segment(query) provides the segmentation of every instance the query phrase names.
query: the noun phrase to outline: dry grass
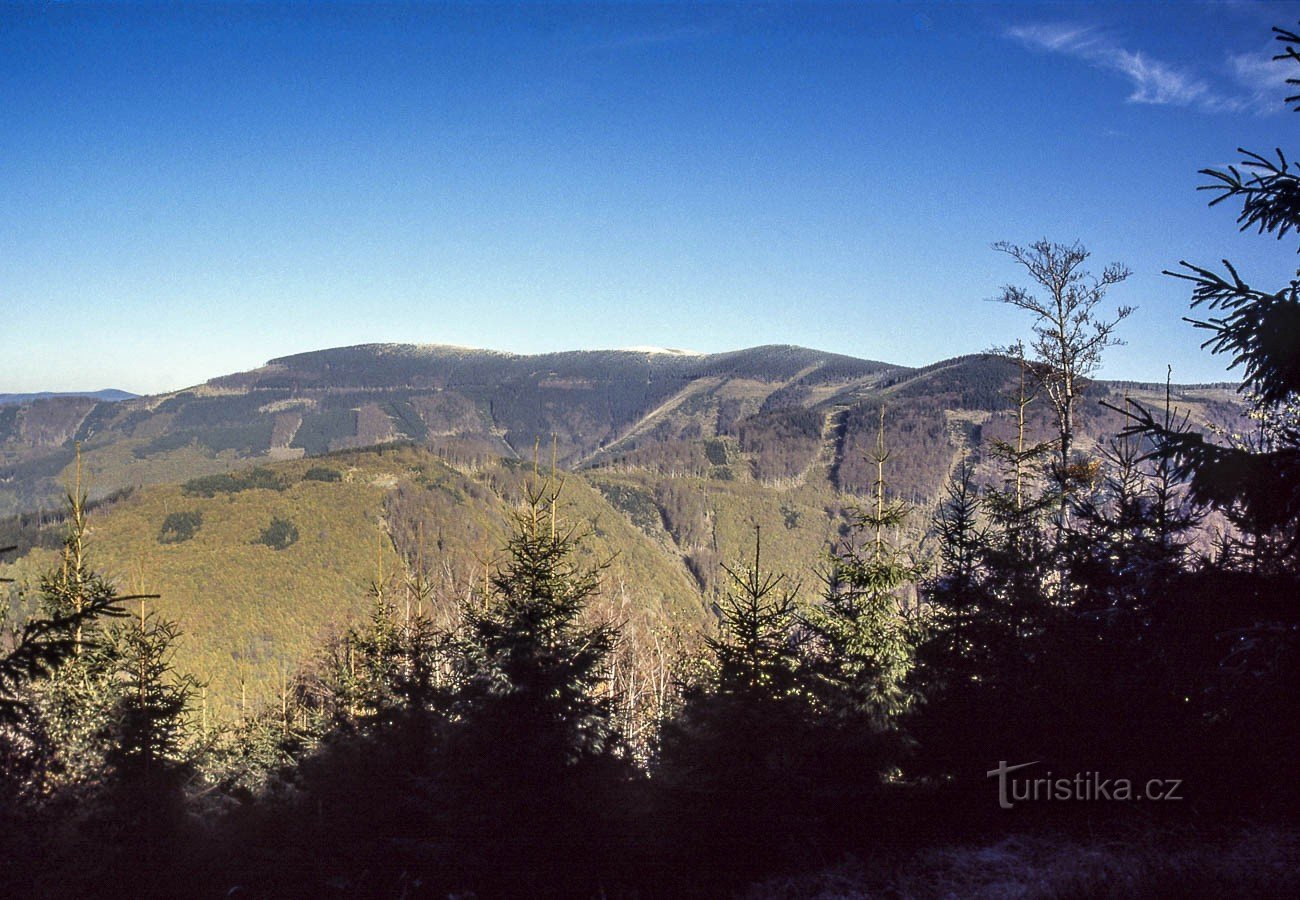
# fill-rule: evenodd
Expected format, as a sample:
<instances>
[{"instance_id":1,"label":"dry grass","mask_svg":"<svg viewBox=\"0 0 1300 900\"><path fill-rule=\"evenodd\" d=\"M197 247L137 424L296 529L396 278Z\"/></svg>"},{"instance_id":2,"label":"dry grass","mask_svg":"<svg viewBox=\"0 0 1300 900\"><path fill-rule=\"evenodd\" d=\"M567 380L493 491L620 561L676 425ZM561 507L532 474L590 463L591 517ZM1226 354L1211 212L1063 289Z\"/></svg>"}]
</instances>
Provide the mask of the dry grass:
<instances>
[{"instance_id":1,"label":"dry grass","mask_svg":"<svg viewBox=\"0 0 1300 900\"><path fill-rule=\"evenodd\" d=\"M1191 830L1134 832L1093 839L1016 835L985 844L924 849L907 856L895 855L865 862L854 859L809 875L774 879L753 886L742 895L750 900L762 898L845 900L852 898L947 898L1019 898L1023 900L1064 900L1074 898L1300 897L1300 830L1251 824L1213 835Z\"/></svg>"}]
</instances>

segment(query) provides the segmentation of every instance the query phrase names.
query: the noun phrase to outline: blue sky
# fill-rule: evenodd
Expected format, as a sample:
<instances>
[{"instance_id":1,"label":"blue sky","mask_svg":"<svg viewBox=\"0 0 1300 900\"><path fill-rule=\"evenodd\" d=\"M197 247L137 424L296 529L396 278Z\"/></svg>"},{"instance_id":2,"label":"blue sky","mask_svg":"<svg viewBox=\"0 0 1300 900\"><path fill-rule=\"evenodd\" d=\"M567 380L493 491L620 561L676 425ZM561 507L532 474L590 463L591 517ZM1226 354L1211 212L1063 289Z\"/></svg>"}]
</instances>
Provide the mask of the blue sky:
<instances>
[{"instance_id":1,"label":"blue sky","mask_svg":"<svg viewBox=\"0 0 1300 900\"><path fill-rule=\"evenodd\" d=\"M84 4L0 4L0 392L118 387L145 393L174 389L297 351L373 341L454 343L520 352L654 345L714 351L785 342L917 366L1026 335L1023 315L988 301L1003 283L1025 281L992 241L1082 240L1097 266L1118 259L1135 272L1111 297L1138 307L1102 370L1107 377L1159 380L1170 362L1180 382L1229 378L1186 323L1188 288L1159 273L1185 259L1208 264L1229 256L1247 277L1274 288L1296 271L1294 246L1236 232L1233 209L1207 209L1197 169L1236 161L1236 147L1295 149L1297 114L1284 112L1269 28L1300 21L1300 3L919 5L899 3L689 4Z\"/></svg>"}]
</instances>

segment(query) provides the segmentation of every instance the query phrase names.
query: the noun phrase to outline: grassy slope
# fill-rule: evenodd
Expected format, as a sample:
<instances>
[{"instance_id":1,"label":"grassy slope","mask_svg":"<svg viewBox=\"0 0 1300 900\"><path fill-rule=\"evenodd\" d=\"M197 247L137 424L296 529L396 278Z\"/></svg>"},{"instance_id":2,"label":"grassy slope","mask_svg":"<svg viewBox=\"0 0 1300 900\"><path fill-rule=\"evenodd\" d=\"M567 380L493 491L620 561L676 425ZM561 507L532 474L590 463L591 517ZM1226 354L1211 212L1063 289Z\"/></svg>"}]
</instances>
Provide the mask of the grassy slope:
<instances>
[{"instance_id":1,"label":"grassy slope","mask_svg":"<svg viewBox=\"0 0 1300 900\"><path fill-rule=\"evenodd\" d=\"M207 498L185 495L178 485L142 489L125 501L91 516L91 563L129 593L141 590L163 594L157 608L180 622L185 633L177 659L178 668L209 680L211 705L229 710L239 702L241 678L253 700L273 696L281 671L289 671L316 648L329 631L366 612L365 589L377 572L396 573L400 564L385 522L386 502L400 487L421 501L425 558L437 570L444 560L463 571L482 571L481 562L494 557L506 538L510 506L526 473L517 465L498 465L471 476L451 469L427 453L409 447L381 452L351 452L314 460L275 464L272 469L291 484L285 491L254 489ZM697 588L679 561L645 536L577 475L566 478L560 514L589 533L579 553L590 565L610 561L603 581L611 591L622 586L649 618L684 617L697 621L704 614ZM200 512L203 523L192 539L171 545L158 542L161 524L170 512ZM53 550L39 549L1 570L29 586L57 559ZM296 522L300 540L278 551L255 542L274 516ZM340 482L303 481L303 472L322 464L344 474Z\"/></svg>"},{"instance_id":2,"label":"grassy slope","mask_svg":"<svg viewBox=\"0 0 1300 900\"><path fill-rule=\"evenodd\" d=\"M284 491L253 489L209 498L186 495L178 485L146 487L119 504L91 515L92 563L127 591L160 592L159 609L180 622L185 632L177 666L209 680L211 703L219 709L239 702L241 678L253 699L271 696L283 670L293 670L332 629L365 613L365 588L379 570L396 572L400 563L389 533L402 528L421 535L425 561L461 574L461 586L498 553L508 534L508 516L528 475L528 466L502 462L468 475L415 448L396 448L274 464L271 468L291 485ZM613 614L693 626L707 622L709 604L684 560L698 545L679 546L654 505L655 477L645 473L565 475L560 514L587 534L579 553L587 564L609 563L602 580L608 597L630 598L631 608ZM764 564L804 583L805 597L816 591L812 568L836 532L842 501L822 479L784 490L753 481L682 478L678 487L701 498L703 543L714 552L705 558L714 573L710 588L721 582L716 564L747 560L752 554L754 525L764 528ZM159 543L160 526L169 513L200 512L203 524L191 540L173 544ZM273 517L289 518L299 526L299 541L280 551L254 542ZM29 585L57 559L54 551L39 548L4 570ZM635 516L605 498L612 485L623 485L650 503L648 516ZM340 482L302 481L307 469L322 464L343 474ZM391 504L398 492L408 498L405 507Z\"/></svg>"},{"instance_id":3,"label":"grassy slope","mask_svg":"<svg viewBox=\"0 0 1300 900\"><path fill-rule=\"evenodd\" d=\"M1121 829L1103 830L1086 838L1050 833L1024 833L913 850L884 846L813 873L767 880L739 894L746 900L826 900L850 898L952 898L1054 900L1093 897L1295 897L1300 889L1300 833L1295 828L1233 823L1223 827L1204 822L1199 829L1145 824L1138 818Z\"/></svg>"},{"instance_id":4,"label":"grassy slope","mask_svg":"<svg viewBox=\"0 0 1300 900\"><path fill-rule=\"evenodd\" d=\"M163 595L157 606L166 615L179 620L185 632L177 667L211 680L210 694L219 702L238 699L240 676L248 679L250 692L256 696L282 666L292 666L320 637L327 626L361 609L364 583L375 569L376 549L385 547L379 527L383 489L372 484L373 466L363 466L342 483L299 482L283 492L259 489L208 498L185 496L177 485L141 490L125 502L90 518L92 564L130 592L143 590ZM161 544L158 539L162 522L170 512L199 511L204 521L193 539L177 544ZM294 545L278 551L254 542L275 515L297 522L301 537ZM55 561L53 551L35 551L16 566L28 578ZM396 562L388 548L388 564Z\"/></svg>"}]
</instances>

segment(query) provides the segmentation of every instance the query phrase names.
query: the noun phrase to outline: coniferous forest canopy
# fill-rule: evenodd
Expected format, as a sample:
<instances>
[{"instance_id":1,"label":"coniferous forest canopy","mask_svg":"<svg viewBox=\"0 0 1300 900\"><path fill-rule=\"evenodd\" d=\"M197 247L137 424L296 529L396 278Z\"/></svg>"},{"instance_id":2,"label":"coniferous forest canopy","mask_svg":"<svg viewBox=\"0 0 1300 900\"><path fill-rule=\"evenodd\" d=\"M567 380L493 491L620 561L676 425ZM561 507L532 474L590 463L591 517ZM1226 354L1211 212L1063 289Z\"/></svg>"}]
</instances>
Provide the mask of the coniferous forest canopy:
<instances>
[{"instance_id":1,"label":"coniferous forest canopy","mask_svg":"<svg viewBox=\"0 0 1300 900\"><path fill-rule=\"evenodd\" d=\"M0 664L0 895L64 897L1286 896L1300 894L1296 697L1300 660L1300 280L1262 285L1230 261L1189 260L1167 274L1189 288L1189 323L1241 376L1237 386L1097 381L1104 354L1125 338L1127 267L1095 260L1081 241L995 242L1022 277L995 296L1021 318L1027 338L919 369L780 345L714 355L583 352L530 357L433 347L363 346L302 354L166 396L16 397L0 407L0 533L6 594ZM1187 182L1281 256L1300 251L1300 176L1284 151L1258 147ZM1291 66L1287 128L1300 110L1300 34L1276 28L1278 56Z\"/></svg>"}]
</instances>

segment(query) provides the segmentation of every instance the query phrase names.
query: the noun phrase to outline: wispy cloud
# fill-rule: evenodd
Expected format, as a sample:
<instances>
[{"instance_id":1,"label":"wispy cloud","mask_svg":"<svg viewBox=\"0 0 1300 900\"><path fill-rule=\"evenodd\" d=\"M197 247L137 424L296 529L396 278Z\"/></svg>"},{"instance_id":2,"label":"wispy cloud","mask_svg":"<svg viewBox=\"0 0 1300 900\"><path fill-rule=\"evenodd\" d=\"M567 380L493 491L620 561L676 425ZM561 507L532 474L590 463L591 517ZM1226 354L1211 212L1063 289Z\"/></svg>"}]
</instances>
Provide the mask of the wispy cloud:
<instances>
[{"instance_id":1,"label":"wispy cloud","mask_svg":"<svg viewBox=\"0 0 1300 900\"><path fill-rule=\"evenodd\" d=\"M1281 109L1281 99L1293 91L1293 86L1287 84L1287 79L1296 76L1295 64L1288 60L1271 59L1275 47L1269 47L1269 53L1249 54L1234 54L1229 57L1230 70L1242 89L1249 93L1251 106L1261 112L1274 112Z\"/></svg>"},{"instance_id":2,"label":"wispy cloud","mask_svg":"<svg viewBox=\"0 0 1300 900\"><path fill-rule=\"evenodd\" d=\"M1063 24L1039 24L1033 25L1012 26L1005 31L1006 35L1029 46L1081 56L1089 52L1098 43L1095 30L1087 26L1075 26Z\"/></svg>"},{"instance_id":3,"label":"wispy cloud","mask_svg":"<svg viewBox=\"0 0 1300 900\"><path fill-rule=\"evenodd\" d=\"M1271 112L1277 105L1277 87L1285 82L1287 74L1280 64L1271 63L1265 55L1242 54L1228 57L1228 69L1237 83L1231 90L1213 86L1206 77L1138 50L1125 48L1109 34L1093 26L1057 23L1014 26L1005 31L1006 36L1030 48L1071 57L1122 76L1129 82L1131 90L1127 100L1132 103L1186 107L1208 112Z\"/></svg>"}]
</instances>

